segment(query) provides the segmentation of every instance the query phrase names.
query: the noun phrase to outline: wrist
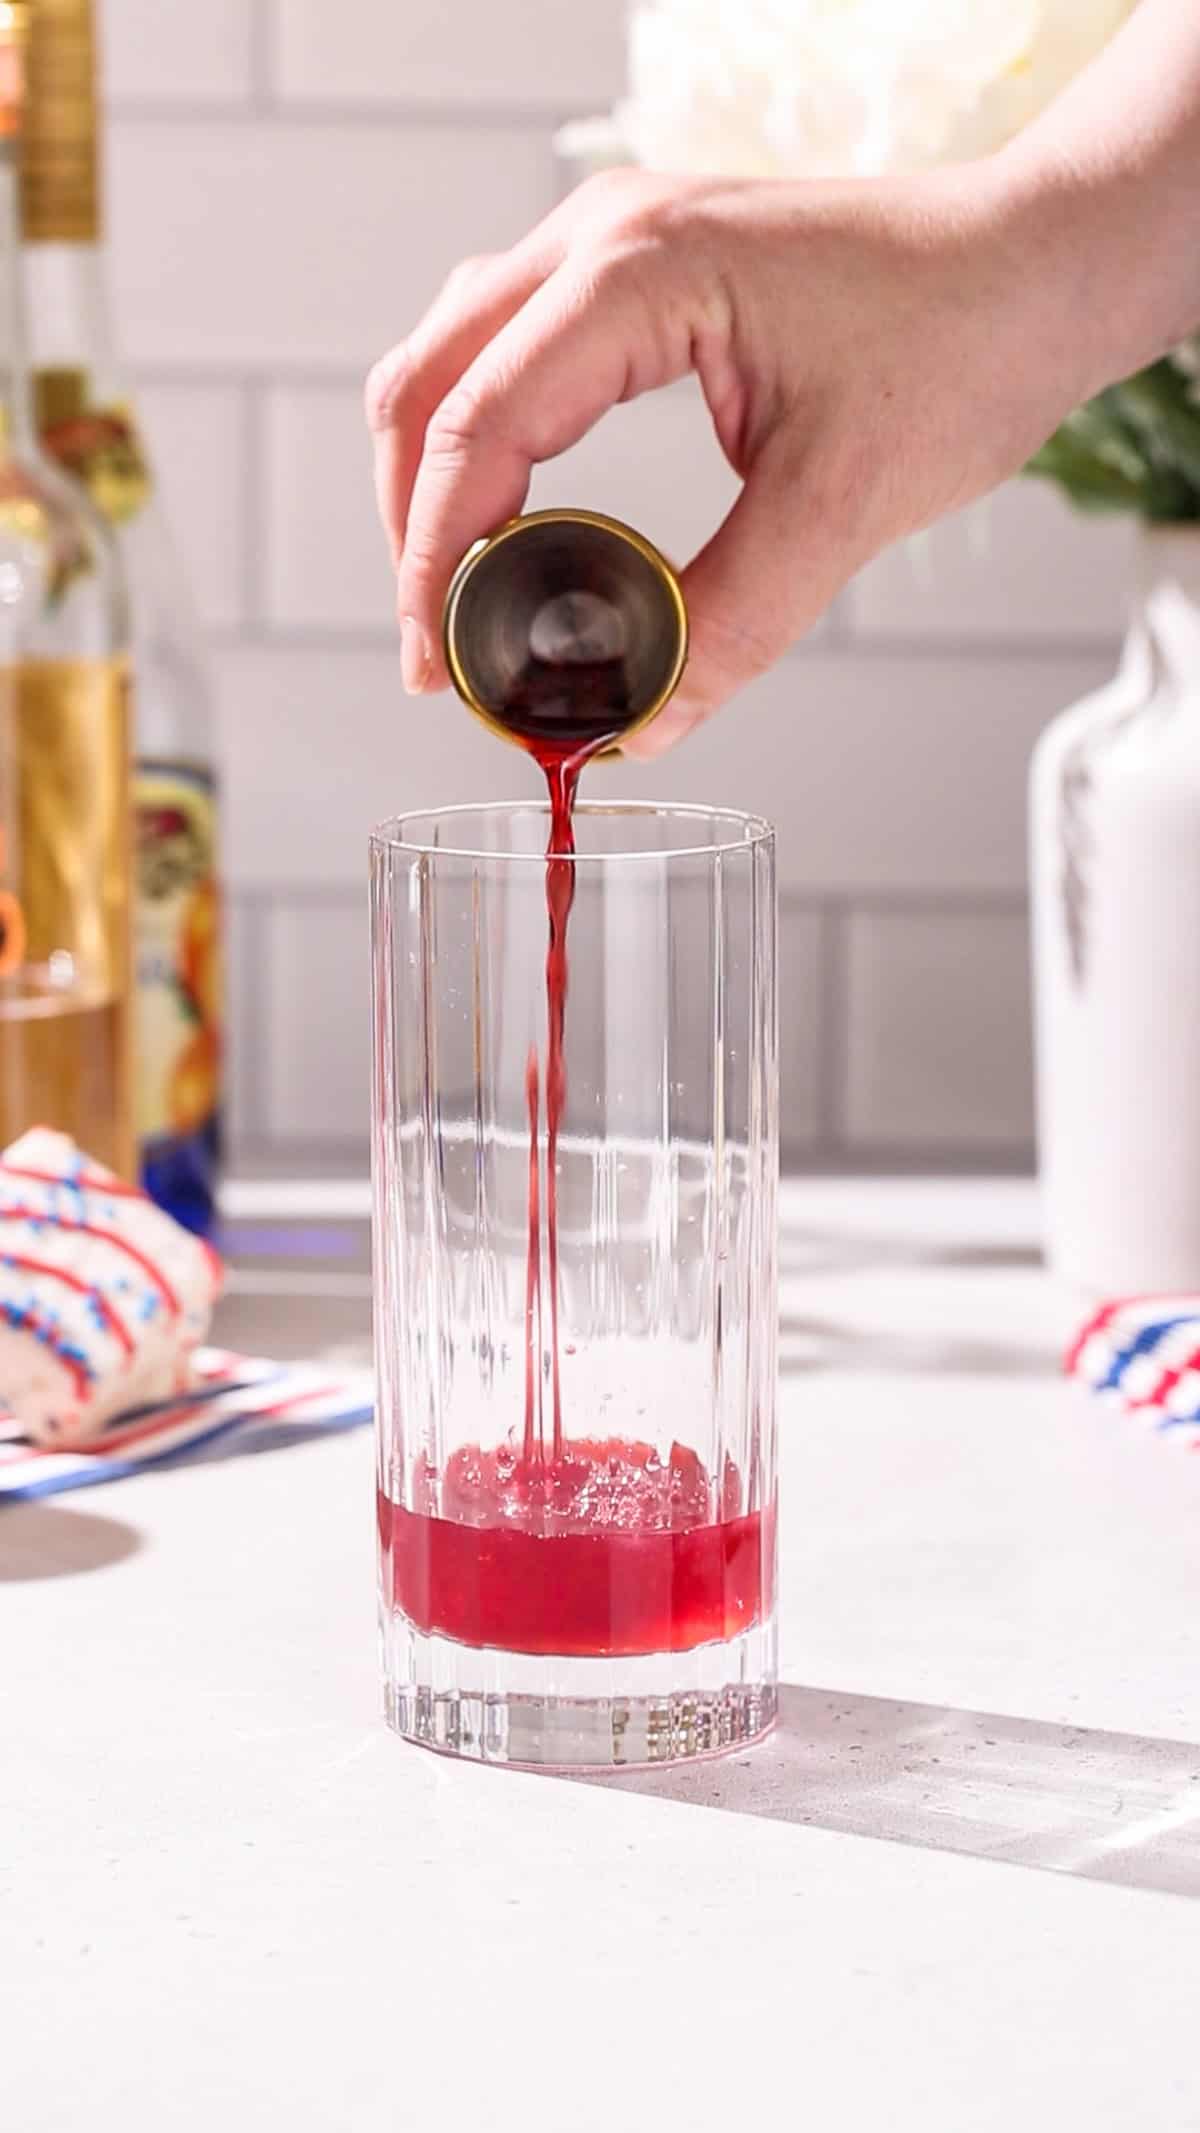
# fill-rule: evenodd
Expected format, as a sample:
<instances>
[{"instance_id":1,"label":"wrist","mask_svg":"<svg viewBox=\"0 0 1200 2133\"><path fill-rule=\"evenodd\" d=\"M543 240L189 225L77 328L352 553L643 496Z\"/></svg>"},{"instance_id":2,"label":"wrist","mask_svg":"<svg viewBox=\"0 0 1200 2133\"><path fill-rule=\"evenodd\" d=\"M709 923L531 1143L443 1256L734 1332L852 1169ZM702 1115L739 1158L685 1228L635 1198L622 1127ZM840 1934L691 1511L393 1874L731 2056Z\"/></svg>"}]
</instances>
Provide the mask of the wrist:
<instances>
[{"instance_id":1,"label":"wrist","mask_svg":"<svg viewBox=\"0 0 1200 2133\"><path fill-rule=\"evenodd\" d=\"M1059 137L1039 124L1018 137L990 161L991 180L1002 197L1007 236L1044 305L1047 326L1058 338L1064 368L1075 367L1080 401L1157 359L1194 329L1200 316L1200 280L1194 248L1194 172L1180 172L1161 144L1145 137L1080 149L1072 134Z\"/></svg>"}]
</instances>

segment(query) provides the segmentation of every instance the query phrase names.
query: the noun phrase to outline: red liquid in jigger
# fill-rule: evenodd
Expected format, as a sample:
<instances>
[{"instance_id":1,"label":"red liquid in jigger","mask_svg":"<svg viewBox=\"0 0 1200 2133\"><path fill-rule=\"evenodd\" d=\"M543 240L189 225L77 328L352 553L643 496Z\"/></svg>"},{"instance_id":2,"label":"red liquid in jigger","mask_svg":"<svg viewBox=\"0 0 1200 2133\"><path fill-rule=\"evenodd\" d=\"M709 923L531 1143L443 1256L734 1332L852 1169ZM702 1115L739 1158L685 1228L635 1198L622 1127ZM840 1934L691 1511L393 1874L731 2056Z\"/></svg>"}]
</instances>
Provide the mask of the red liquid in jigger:
<instances>
[{"instance_id":1,"label":"red liquid in jigger","mask_svg":"<svg viewBox=\"0 0 1200 2133\"><path fill-rule=\"evenodd\" d=\"M587 740L566 742L513 727L548 779L550 826L546 860L547 994L545 1207L548 1328L543 1326L539 1125L542 1091L536 1047L531 1047L526 1072L529 1142L525 1405L521 1450L462 1447L451 1456L440 1480L430 1473L409 1510L378 1494L379 1535L390 1603L418 1629L473 1646L550 1656L622 1656L684 1650L737 1636L771 1610L764 1579L773 1558L773 1537L759 1512L735 1515L743 1496L738 1471L727 1461L720 1491L695 1454L676 1444L665 1464L650 1445L622 1440L567 1440L563 1431L558 1322L557 1144L566 1093L564 1039L568 976L567 933L575 886L573 814L581 770L616 734L595 729L594 709ZM550 1431L543 1414L542 1343L548 1332Z\"/></svg>"}]
</instances>

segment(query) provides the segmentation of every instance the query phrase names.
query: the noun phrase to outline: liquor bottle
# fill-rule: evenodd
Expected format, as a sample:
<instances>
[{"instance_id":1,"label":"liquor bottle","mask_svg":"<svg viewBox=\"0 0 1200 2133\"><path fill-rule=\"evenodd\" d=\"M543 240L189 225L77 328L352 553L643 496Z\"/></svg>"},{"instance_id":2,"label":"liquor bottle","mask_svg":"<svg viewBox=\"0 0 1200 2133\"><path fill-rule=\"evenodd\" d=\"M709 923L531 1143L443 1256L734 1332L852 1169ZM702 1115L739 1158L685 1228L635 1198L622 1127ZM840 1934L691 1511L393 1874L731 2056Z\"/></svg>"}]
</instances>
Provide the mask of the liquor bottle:
<instances>
[{"instance_id":1,"label":"liquor bottle","mask_svg":"<svg viewBox=\"0 0 1200 2133\"><path fill-rule=\"evenodd\" d=\"M210 696L200 636L128 398L113 358L101 237L94 0L30 0L29 106L24 152L22 212L26 284L38 422L44 446L87 491L114 530L128 588L133 648L135 738L135 1105L143 1184L172 1215L203 1234L212 1228L220 1136L223 976Z\"/></svg>"},{"instance_id":2,"label":"liquor bottle","mask_svg":"<svg viewBox=\"0 0 1200 2133\"><path fill-rule=\"evenodd\" d=\"M62 1129L90 1156L130 1178L134 1173L131 1061L131 917L132 865L127 626L119 563L104 521L39 446L25 338L19 211L21 132L24 115L26 0L0 0L0 1146L37 1124Z\"/></svg>"}]
</instances>

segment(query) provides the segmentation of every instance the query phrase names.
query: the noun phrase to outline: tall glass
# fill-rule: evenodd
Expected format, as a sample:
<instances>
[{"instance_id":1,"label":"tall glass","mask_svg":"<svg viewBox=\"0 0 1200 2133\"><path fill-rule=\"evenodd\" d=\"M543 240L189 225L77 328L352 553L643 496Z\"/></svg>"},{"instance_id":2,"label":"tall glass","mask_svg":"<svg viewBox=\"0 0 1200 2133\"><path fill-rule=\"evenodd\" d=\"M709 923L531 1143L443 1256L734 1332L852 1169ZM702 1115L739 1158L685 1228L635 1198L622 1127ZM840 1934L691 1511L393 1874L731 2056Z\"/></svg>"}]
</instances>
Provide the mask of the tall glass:
<instances>
[{"instance_id":1,"label":"tall glass","mask_svg":"<svg viewBox=\"0 0 1200 2133\"><path fill-rule=\"evenodd\" d=\"M746 1743L775 1719L777 1077L774 844L768 824L730 811L624 805L578 808L575 856L546 863L547 809L530 804L413 815L385 825L372 838L376 1316L381 1633L388 1719L403 1736L450 1753L503 1763L567 1767L662 1763ZM548 900L570 906L560 1071L548 1007Z\"/></svg>"}]
</instances>

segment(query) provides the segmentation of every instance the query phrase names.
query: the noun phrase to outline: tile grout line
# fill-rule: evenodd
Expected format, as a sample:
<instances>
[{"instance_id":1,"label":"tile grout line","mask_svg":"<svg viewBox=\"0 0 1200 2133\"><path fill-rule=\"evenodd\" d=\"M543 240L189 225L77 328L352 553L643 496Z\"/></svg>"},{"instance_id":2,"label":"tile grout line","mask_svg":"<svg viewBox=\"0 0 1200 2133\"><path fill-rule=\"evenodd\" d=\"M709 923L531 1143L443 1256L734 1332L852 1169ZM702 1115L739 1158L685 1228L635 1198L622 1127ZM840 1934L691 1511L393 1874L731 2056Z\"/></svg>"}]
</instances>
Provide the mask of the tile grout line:
<instances>
[{"instance_id":1,"label":"tile grout line","mask_svg":"<svg viewBox=\"0 0 1200 2133\"><path fill-rule=\"evenodd\" d=\"M910 918L948 918L1003 917L1024 919L1028 900L1022 891L979 892L966 890L910 891L901 888L888 892L781 890L779 898L780 918L810 914L822 922L822 939L828 918L846 920L856 915ZM316 882L290 874L263 880L252 879L236 883L236 894L244 900L270 904L286 902L300 908L359 909L366 894L365 884L346 875Z\"/></svg>"},{"instance_id":2,"label":"tile grout line","mask_svg":"<svg viewBox=\"0 0 1200 2133\"><path fill-rule=\"evenodd\" d=\"M269 913L284 909L293 911L366 914L367 886L365 876L361 883L341 882L309 883L286 879L235 884L233 895L249 909Z\"/></svg>"},{"instance_id":3,"label":"tile grout line","mask_svg":"<svg viewBox=\"0 0 1200 2133\"><path fill-rule=\"evenodd\" d=\"M807 911L821 914L828 904L846 916L854 915L914 917L1025 917L1029 898L1024 887L981 889L965 886L911 888L901 885L865 889L845 882L800 888L783 887L779 893L780 912Z\"/></svg>"}]
</instances>

